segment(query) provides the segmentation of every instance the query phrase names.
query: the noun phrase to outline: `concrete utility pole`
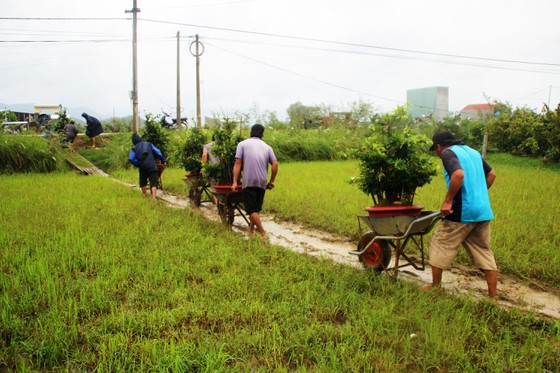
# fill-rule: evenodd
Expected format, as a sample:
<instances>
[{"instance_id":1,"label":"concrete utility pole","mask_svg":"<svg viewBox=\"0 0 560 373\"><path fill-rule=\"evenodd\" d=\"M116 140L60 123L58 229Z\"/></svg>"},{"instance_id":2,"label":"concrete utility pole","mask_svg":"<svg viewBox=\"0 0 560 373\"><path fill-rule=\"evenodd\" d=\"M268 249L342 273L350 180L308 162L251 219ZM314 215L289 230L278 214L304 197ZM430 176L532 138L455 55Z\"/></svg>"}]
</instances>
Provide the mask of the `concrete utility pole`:
<instances>
[{"instance_id":1,"label":"concrete utility pole","mask_svg":"<svg viewBox=\"0 0 560 373\"><path fill-rule=\"evenodd\" d=\"M196 83L197 87L196 91L197 105L197 126L201 128L201 116L200 95L200 75L199 71L200 63L199 56L200 58L199 47L199 37L197 33L196 35L196 40L195 38L196 48Z\"/></svg>"},{"instance_id":2,"label":"concrete utility pole","mask_svg":"<svg viewBox=\"0 0 560 373\"><path fill-rule=\"evenodd\" d=\"M141 11L137 7L137 0L133 0L133 10L126 10L125 13L133 13L133 88L132 92L133 114L133 131L137 134L139 130L138 109L138 83L137 60L137 13Z\"/></svg>"},{"instance_id":3,"label":"concrete utility pole","mask_svg":"<svg viewBox=\"0 0 560 373\"><path fill-rule=\"evenodd\" d=\"M176 113L177 117L176 122L177 120L177 126L181 127L181 109L180 88L180 31L178 31L177 34L177 104Z\"/></svg>"}]
</instances>

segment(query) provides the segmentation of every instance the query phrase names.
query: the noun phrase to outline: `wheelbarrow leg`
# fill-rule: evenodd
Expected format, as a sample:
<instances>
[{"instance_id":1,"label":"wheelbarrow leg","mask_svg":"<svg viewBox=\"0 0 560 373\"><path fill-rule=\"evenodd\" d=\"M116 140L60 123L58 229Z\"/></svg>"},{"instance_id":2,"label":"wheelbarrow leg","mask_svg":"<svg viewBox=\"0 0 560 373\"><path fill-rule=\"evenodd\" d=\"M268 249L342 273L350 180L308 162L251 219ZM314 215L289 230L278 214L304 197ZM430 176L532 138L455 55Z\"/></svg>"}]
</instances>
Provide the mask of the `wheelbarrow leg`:
<instances>
[{"instance_id":1,"label":"wheelbarrow leg","mask_svg":"<svg viewBox=\"0 0 560 373\"><path fill-rule=\"evenodd\" d=\"M394 271L393 275L394 279L396 279L398 275L399 263L399 258L401 254L402 246L401 240L396 240L395 251L395 258Z\"/></svg>"}]
</instances>

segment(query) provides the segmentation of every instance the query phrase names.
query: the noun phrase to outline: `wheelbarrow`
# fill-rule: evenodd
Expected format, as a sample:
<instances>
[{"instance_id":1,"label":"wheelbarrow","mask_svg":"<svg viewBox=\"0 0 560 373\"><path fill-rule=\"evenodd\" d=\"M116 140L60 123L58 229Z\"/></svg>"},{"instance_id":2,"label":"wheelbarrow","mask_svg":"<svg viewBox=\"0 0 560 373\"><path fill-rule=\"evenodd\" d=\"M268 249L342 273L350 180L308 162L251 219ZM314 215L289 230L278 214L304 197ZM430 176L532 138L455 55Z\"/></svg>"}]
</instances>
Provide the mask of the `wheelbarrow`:
<instances>
[{"instance_id":1,"label":"wheelbarrow","mask_svg":"<svg viewBox=\"0 0 560 373\"><path fill-rule=\"evenodd\" d=\"M231 185L211 185L210 191L216 198L218 202L217 206L219 215L221 219L222 223L230 227L232 226L235 218L235 216L241 216L249 226L250 223L243 211L243 198L241 185L240 187L239 185L236 191L231 191Z\"/></svg>"},{"instance_id":2,"label":"wheelbarrow","mask_svg":"<svg viewBox=\"0 0 560 373\"><path fill-rule=\"evenodd\" d=\"M348 253L357 256L365 268L377 272L387 271L393 269L395 278L397 277L399 268L410 266L418 270L425 270L424 236L432 230L441 217L440 211L423 211L417 216L404 215L390 216L374 216L364 215L358 216L358 221L361 237L357 245L357 250ZM404 251L410 243L419 250L421 257L420 263ZM393 267L389 267L391 259L391 248L395 250ZM362 235L362 225L370 229ZM405 263L398 263L402 257Z\"/></svg>"},{"instance_id":3,"label":"wheelbarrow","mask_svg":"<svg viewBox=\"0 0 560 373\"><path fill-rule=\"evenodd\" d=\"M161 163L157 163L158 173L158 181L159 189L163 190L162 178L162 174L165 169L166 166L165 165Z\"/></svg>"},{"instance_id":4,"label":"wheelbarrow","mask_svg":"<svg viewBox=\"0 0 560 373\"><path fill-rule=\"evenodd\" d=\"M213 198L209 190L210 186L206 179L199 173L191 173L186 175L186 176L183 180L186 184L189 190L188 198L192 200L196 207L200 207L201 204L207 202L213 202Z\"/></svg>"}]
</instances>

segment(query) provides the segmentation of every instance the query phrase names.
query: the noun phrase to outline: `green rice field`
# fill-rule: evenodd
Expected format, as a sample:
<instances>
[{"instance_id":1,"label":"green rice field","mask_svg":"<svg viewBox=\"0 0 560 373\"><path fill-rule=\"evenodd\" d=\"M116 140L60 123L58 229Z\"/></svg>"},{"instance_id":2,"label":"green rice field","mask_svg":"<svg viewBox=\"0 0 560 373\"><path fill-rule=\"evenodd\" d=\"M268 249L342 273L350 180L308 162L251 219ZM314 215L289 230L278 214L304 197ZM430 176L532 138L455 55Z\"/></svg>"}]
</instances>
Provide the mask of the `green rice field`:
<instances>
[{"instance_id":1,"label":"green rice field","mask_svg":"<svg viewBox=\"0 0 560 373\"><path fill-rule=\"evenodd\" d=\"M331 372L394 371L557 371L560 361L560 331L558 321L542 319L526 311L506 310L489 300L476 301L466 296L420 292L415 285L283 249L257 239L249 241L188 209L173 209L142 196L137 190L100 176L82 176L69 172L0 176L0 371L190 372L271 371ZM498 156L489 159L499 176L490 192L496 217L493 227L494 248L501 271L558 288L558 223L554 217L559 205L559 171L516 162ZM356 217L371 201L346 181L357 172L355 161L281 163L275 190L266 193L265 212L355 239L358 234ZM442 176L418 192L417 201L430 209L438 209L445 189ZM184 171L170 168L162 175L166 190L185 194ZM137 176L133 170L113 174L134 184Z\"/></svg>"}]
</instances>

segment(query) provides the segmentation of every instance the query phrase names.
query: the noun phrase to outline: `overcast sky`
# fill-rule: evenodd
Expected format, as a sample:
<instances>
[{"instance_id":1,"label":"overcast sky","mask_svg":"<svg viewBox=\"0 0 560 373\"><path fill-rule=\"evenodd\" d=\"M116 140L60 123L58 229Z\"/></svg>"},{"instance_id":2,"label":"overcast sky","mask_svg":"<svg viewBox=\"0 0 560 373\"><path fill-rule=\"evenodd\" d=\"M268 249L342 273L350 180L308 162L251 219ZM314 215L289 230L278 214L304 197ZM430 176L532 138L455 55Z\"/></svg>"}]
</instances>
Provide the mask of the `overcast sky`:
<instances>
[{"instance_id":1,"label":"overcast sky","mask_svg":"<svg viewBox=\"0 0 560 373\"><path fill-rule=\"evenodd\" d=\"M188 49L197 33L205 49L200 59L202 116L246 112L255 107L260 111L274 111L284 120L288 105L299 101L305 105L331 105L336 110L346 110L353 101L369 102L380 111L387 111L406 103L406 89L439 86L449 87L449 110L458 111L466 105L495 99L538 110L546 103L556 106L560 100L560 21L560 1L556 0L382 0L138 0L138 46L139 110L141 117L147 113L176 112L177 32L181 33L181 104L183 116L196 117L195 59ZM61 104L65 107L88 107L103 117L132 115L132 105L129 95L132 85L132 15L124 11L132 9L133 0L17 0L0 0L0 104Z\"/></svg>"}]
</instances>

